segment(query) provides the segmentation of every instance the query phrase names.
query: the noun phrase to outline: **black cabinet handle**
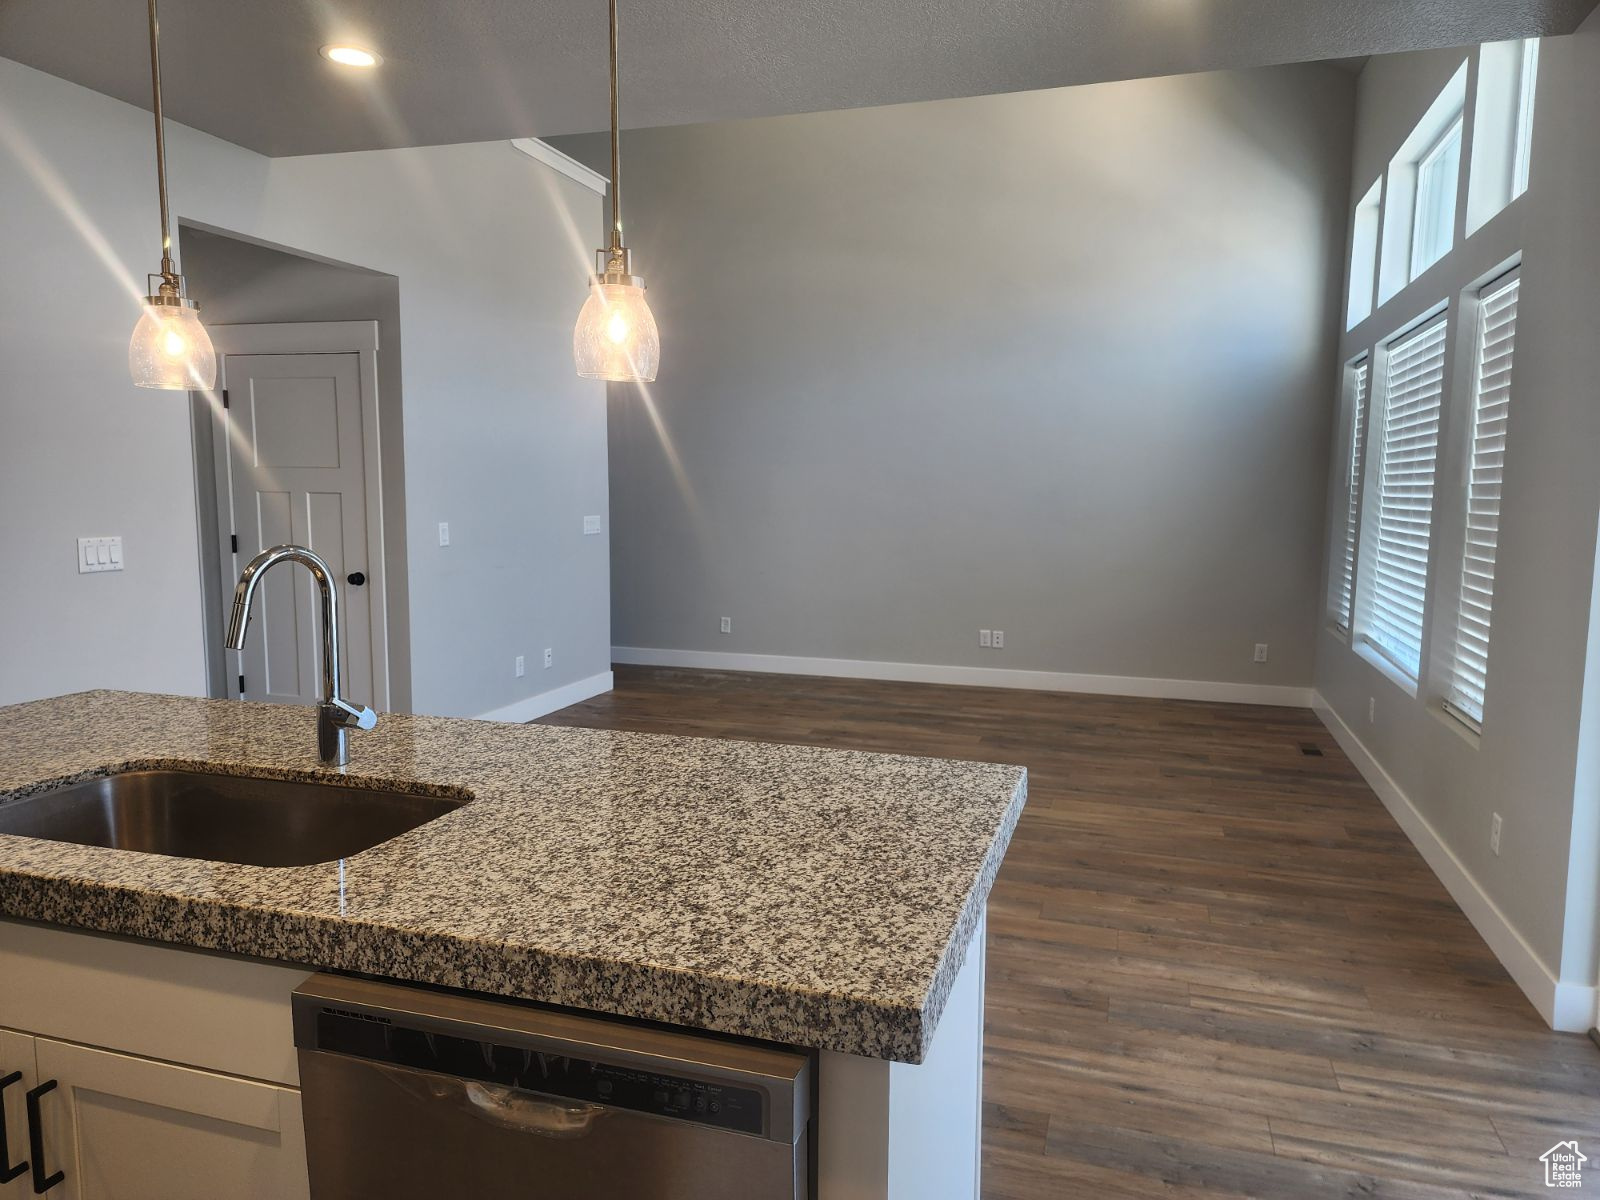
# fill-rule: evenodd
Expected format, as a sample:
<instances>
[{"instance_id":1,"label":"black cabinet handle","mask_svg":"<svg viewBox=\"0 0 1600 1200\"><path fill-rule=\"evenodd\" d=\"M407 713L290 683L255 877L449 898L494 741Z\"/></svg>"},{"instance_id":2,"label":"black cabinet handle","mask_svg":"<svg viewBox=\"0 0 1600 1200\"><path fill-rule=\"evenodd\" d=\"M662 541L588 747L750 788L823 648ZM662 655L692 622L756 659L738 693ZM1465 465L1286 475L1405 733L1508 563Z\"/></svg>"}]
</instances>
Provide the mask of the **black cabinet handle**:
<instances>
[{"instance_id":1,"label":"black cabinet handle","mask_svg":"<svg viewBox=\"0 0 1600 1200\"><path fill-rule=\"evenodd\" d=\"M358 587L363 585L366 581L366 576L360 571L350 573L347 577L347 583L352 586Z\"/></svg>"},{"instance_id":2,"label":"black cabinet handle","mask_svg":"<svg viewBox=\"0 0 1600 1200\"><path fill-rule=\"evenodd\" d=\"M46 1177L43 1138L43 1129L40 1108L40 1098L58 1087L58 1080L52 1079L26 1092L26 1100L32 1173L33 1193L41 1196L65 1179L64 1171L58 1171Z\"/></svg>"},{"instance_id":3,"label":"black cabinet handle","mask_svg":"<svg viewBox=\"0 0 1600 1200\"><path fill-rule=\"evenodd\" d=\"M29 1164L27 1160L12 1164L8 1131L4 1113L4 1091L13 1084L22 1080L21 1071L14 1071L0 1078L0 1184L9 1183L28 1170Z\"/></svg>"}]
</instances>

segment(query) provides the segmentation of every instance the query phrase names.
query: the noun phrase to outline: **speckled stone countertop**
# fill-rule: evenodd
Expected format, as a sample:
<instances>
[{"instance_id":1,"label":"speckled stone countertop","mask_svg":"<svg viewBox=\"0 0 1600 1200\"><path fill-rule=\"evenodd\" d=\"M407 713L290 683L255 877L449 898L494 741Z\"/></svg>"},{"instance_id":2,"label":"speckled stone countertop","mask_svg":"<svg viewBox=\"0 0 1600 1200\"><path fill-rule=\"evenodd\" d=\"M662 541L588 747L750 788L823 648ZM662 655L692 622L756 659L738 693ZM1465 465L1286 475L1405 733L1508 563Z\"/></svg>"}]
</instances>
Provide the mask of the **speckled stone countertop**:
<instances>
[{"instance_id":1,"label":"speckled stone countertop","mask_svg":"<svg viewBox=\"0 0 1600 1200\"><path fill-rule=\"evenodd\" d=\"M0 835L0 914L325 968L351 970L912 1063L923 1057L1025 800L1026 773L1018 767L790 746L384 714L375 730L351 733L351 765L339 771L317 764L312 711L261 704L100 691L0 708L0 804L75 779L152 766L190 766L232 774L328 780L473 797L459 809L340 863L284 868L250 867Z\"/></svg>"}]
</instances>

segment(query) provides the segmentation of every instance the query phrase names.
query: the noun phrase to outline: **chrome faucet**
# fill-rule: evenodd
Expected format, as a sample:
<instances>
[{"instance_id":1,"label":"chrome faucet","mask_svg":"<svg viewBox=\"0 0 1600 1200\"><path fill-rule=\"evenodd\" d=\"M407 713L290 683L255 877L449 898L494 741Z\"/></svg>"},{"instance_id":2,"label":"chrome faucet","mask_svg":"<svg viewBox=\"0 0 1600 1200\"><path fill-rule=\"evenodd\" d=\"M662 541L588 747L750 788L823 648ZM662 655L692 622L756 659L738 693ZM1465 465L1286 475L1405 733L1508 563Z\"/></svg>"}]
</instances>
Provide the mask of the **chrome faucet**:
<instances>
[{"instance_id":1,"label":"chrome faucet","mask_svg":"<svg viewBox=\"0 0 1600 1200\"><path fill-rule=\"evenodd\" d=\"M264 550L253 558L244 569L237 584L226 646L235 651L243 651L250 618L250 609L256 587L266 571L281 562L292 561L307 566L318 583L321 595L322 669L323 698L318 707L318 751L323 765L342 766L348 763L347 731L352 727L367 730L374 728L378 717L370 708L355 705L340 696L339 613L337 593L331 570L323 559L311 550L297 545L281 545Z\"/></svg>"}]
</instances>

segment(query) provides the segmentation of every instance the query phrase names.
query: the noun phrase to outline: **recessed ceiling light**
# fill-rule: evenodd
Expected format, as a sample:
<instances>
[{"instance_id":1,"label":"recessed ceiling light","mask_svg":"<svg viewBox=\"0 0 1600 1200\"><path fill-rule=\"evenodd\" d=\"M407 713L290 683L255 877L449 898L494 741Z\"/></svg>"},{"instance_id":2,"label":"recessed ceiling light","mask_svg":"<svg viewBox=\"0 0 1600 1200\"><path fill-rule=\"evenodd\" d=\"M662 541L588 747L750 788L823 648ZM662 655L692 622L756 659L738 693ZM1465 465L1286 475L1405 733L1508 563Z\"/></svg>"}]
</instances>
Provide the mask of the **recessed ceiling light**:
<instances>
[{"instance_id":1,"label":"recessed ceiling light","mask_svg":"<svg viewBox=\"0 0 1600 1200\"><path fill-rule=\"evenodd\" d=\"M375 67L383 61L375 52L357 46L338 44L321 46L320 55L331 61L344 66L363 69Z\"/></svg>"}]
</instances>

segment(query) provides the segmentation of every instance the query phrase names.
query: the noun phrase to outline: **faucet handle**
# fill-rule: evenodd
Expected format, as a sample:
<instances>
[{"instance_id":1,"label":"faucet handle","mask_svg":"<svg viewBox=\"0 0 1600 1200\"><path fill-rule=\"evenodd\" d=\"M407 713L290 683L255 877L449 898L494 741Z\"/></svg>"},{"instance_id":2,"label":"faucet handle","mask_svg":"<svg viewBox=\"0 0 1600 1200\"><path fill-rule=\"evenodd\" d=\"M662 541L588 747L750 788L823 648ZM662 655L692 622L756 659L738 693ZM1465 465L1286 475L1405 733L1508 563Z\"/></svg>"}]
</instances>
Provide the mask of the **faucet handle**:
<instances>
[{"instance_id":1,"label":"faucet handle","mask_svg":"<svg viewBox=\"0 0 1600 1200\"><path fill-rule=\"evenodd\" d=\"M377 722L377 715L370 707L353 705L341 698L335 697L325 703L325 707L332 710L331 715L341 725L366 730L374 728Z\"/></svg>"}]
</instances>

